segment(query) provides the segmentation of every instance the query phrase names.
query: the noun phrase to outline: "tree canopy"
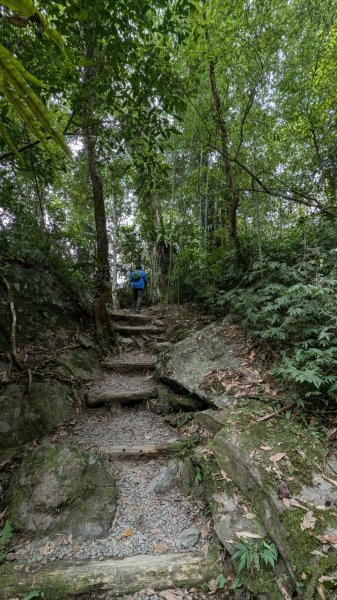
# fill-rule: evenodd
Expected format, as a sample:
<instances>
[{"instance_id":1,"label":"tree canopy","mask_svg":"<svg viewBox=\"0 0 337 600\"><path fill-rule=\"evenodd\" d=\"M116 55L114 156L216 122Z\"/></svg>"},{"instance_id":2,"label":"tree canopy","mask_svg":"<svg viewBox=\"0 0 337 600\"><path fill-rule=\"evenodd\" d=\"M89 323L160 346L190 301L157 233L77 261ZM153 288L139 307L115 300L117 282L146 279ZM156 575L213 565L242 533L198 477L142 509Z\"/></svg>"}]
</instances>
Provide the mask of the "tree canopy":
<instances>
[{"instance_id":1,"label":"tree canopy","mask_svg":"<svg viewBox=\"0 0 337 600\"><path fill-rule=\"evenodd\" d=\"M193 300L222 315L229 310L237 312L252 339L268 354L271 349L277 358L277 375L296 387L301 400L336 398L337 382L334 372L337 362L335 243L337 208L336 47L337 41L336 0L270 0L167 0L96 0L89 6L79 0L33 2L29 0L1 1L2 41L0 48L0 125L1 213L0 247L3 254L36 261L59 272L69 284L95 304L96 327L104 332L105 306L111 278L115 287L123 284L133 263L140 260L151 274L151 299L175 302Z\"/></svg>"}]
</instances>

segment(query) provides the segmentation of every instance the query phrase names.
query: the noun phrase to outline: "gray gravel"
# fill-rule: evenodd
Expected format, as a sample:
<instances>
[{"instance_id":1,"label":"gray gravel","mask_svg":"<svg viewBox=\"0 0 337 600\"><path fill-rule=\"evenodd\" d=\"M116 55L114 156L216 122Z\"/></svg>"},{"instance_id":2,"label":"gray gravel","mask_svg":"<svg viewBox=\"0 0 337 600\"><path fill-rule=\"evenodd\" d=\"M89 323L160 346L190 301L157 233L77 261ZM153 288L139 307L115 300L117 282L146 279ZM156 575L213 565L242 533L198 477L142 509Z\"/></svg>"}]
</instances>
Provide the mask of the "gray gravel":
<instances>
[{"instance_id":1,"label":"gray gravel","mask_svg":"<svg viewBox=\"0 0 337 600\"><path fill-rule=\"evenodd\" d=\"M121 558L138 554L158 554L182 550L181 545L181 536L185 530L189 530L192 524L199 535L190 536L191 544L185 543L183 551L191 551L201 548L206 542L212 544L211 540L207 539L208 535L204 530L207 520L202 502L198 499L186 498L177 489L173 489L163 497L147 491L148 484L159 472L161 465L158 461L152 460L147 463L125 462L116 473L119 499L117 513L109 534L104 538L88 543L74 543L70 536L60 536L52 541L48 538L25 544L15 549L17 558L21 561L45 563L52 560L66 558L103 560L108 557Z\"/></svg>"},{"instance_id":2,"label":"gray gravel","mask_svg":"<svg viewBox=\"0 0 337 600\"><path fill-rule=\"evenodd\" d=\"M168 425L161 416L152 413L144 408L137 408L123 407L122 412L118 415L112 414L105 408L99 416L95 414L88 418L88 414L82 414L73 429L67 437L67 443L73 443L77 446L88 448L93 448L96 446L117 446L122 445L126 446L149 445L167 441L178 436L177 432Z\"/></svg>"}]
</instances>

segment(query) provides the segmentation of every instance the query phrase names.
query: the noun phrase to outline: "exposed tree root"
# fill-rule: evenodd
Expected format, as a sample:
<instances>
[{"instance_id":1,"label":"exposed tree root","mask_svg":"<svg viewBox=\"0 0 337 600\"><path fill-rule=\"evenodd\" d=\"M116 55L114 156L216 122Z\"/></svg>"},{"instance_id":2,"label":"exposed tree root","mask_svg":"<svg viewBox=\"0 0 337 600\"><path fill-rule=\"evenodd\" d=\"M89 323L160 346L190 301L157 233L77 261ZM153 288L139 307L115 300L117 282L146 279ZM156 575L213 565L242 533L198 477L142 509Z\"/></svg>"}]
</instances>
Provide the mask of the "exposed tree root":
<instances>
[{"instance_id":1,"label":"exposed tree root","mask_svg":"<svg viewBox=\"0 0 337 600\"><path fill-rule=\"evenodd\" d=\"M16 345L16 314L13 295L10 285L4 275L0 273L0 278L3 283L5 287L7 292L11 315L11 353L12 359L16 366L21 370L24 368L20 362L17 354Z\"/></svg>"}]
</instances>

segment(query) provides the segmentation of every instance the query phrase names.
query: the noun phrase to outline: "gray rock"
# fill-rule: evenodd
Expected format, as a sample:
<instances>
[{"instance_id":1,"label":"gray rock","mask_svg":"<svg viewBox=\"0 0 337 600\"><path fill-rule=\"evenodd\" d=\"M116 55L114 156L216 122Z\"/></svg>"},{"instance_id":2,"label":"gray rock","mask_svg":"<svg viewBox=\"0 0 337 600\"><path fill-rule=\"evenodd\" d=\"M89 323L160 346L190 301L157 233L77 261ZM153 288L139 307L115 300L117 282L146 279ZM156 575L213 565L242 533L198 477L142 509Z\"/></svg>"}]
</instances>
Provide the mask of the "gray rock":
<instances>
[{"instance_id":1,"label":"gray rock","mask_svg":"<svg viewBox=\"0 0 337 600\"><path fill-rule=\"evenodd\" d=\"M159 319L156 319L153 323L154 326L161 327L165 327L165 325L163 321Z\"/></svg>"},{"instance_id":2,"label":"gray rock","mask_svg":"<svg viewBox=\"0 0 337 600\"><path fill-rule=\"evenodd\" d=\"M183 465L182 461L172 460L168 464L161 469L158 475L154 477L148 486L147 491L151 493L162 494L167 492L173 488L178 487L181 483L181 472Z\"/></svg>"},{"instance_id":3,"label":"gray rock","mask_svg":"<svg viewBox=\"0 0 337 600\"><path fill-rule=\"evenodd\" d=\"M157 362L157 372L163 381L171 384L177 388L197 396L208 404L217 408L225 408L233 402L225 393L221 382L214 381L209 382L205 376L216 369L229 370L231 374L236 373L240 376L245 374L241 366L240 359L235 357L235 349L239 350L241 346L239 342L236 344L232 343L231 348L234 352L228 352L224 340L227 324L212 324L200 330L192 333L183 340L177 343L167 350L163 355L159 355Z\"/></svg>"},{"instance_id":4,"label":"gray rock","mask_svg":"<svg viewBox=\"0 0 337 600\"><path fill-rule=\"evenodd\" d=\"M47 533L54 536L58 533L72 534L74 539L81 541L100 537L108 532L116 510L116 498L115 487L111 464L105 458L83 452L71 447L45 444L24 459L14 478L8 496L8 516L18 529L39 534Z\"/></svg>"},{"instance_id":5,"label":"gray rock","mask_svg":"<svg viewBox=\"0 0 337 600\"><path fill-rule=\"evenodd\" d=\"M263 539L265 536L265 531L253 514L249 515L253 518L248 519L241 503L224 491L213 495L212 500L214 504L213 512L214 526L215 531L222 544L231 555L234 551L234 542L238 541L237 533L243 531L259 535Z\"/></svg>"},{"instance_id":6,"label":"gray rock","mask_svg":"<svg viewBox=\"0 0 337 600\"><path fill-rule=\"evenodd\" d=\"M18 384L12 384L5 387L0 398L0 447L7 447L24 444L35 439L45 432L53 428L63 421L70 418L75 414L75 410L70 387L57 381L52 381L48 379L41 382L33 382L28 397L24 397L24 391Z\"/></svg>"},{"instance_id":7,"label":"gray rock","mask_svg":"<svg viewBox=\"0 0 337 600\"><path fill-rule=\"evenodd\" d=\"M120 341L121 343L125 345L130 345L135 343L133 339L132 338L122 337L121 336Z\"/></svg>"},{"instance_id":8,"label":"gray rock","mask_svg":"<svg viewBox=\"0 0 337 600\"><path fill-rule=\"evenodd\" d=\"M100 368L99 361L93 348L92 350L81 348L76 348L72 350L68 350L56 358L54 362L61 367L67 372L77 378L85 380L91 380L100 373Z\"/></svg>"},{"instance_id":9,"label":"gray rock","mask_svg":"<svg viewBox=\"0 0 337 600\"><path fill-rule=\"evenodd\" d=\"M196 411L206 407L206 404L201 400L197 398L190 395L185 395L179 394L173 391L169 386L162 384L158 384L157 387L159 401L168 405L171 409L175 411L190 412Z\"/></svg>"},{"instance_id":10,"label":"gray rock","mask_svg":"<svg viewBox=\"0 0 337 600\"><path fill-rule=\"evenodd\" d=\"M178 535L177 540L177 546L180 548L187 548L195 546L198 542L201 534L200 527L194 525L184 530Z\"/></svg>"}]
</instances>

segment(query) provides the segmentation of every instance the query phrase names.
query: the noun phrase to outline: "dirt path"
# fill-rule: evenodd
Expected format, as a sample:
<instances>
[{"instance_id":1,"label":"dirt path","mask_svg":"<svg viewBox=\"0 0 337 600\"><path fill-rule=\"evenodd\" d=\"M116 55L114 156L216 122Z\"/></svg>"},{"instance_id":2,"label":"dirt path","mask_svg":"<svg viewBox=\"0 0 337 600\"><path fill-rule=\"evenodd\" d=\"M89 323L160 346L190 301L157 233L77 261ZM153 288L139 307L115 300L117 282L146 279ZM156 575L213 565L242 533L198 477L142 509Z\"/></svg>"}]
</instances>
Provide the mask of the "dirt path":
<instances>
[{"instance_id":1,"label":"dirt path","mask_svg":"<svg viewBox=\"0 0 337 600\"><path fill-rule=\"evenodd\" d=\"M62 440L88 451L105 453L113 462L117 488L118 503L115 518L107 535L92 542L75 543L70 536L62 536L56 541L46 537L34 542L28 541L15 548L17 560L33 565L39 563L46 565L62 560L89 560L100 561L137 556L157 556L178 553L209 552L216 543L210 527L210 519L203 502L200 498L184 493L178 481L183 462L181 455L157 455L143 456L141 452L128 456L130 449L174 443L182 437L165 422L164 418L151 412L149 402L145 401L131 406L116 404L87 409L67 431ZM125 311L117 325L121 326L121 351L119 359L131 365L126 371L122 368L106 370L90 391L91 395L109 390L121 392L141 391L155 384L155 373L149 369L140 370L132 369L132 364L153 359L158 340L165 341L164 327L149 310L144 312L144 317L149 317L149 321L138 322L133 314ZM123 600L201 600L209 596L194 589L181 589L176 587L160 592L148 587L131 595L123 596ZM85 597L115 599L112 591ZM126 456L111 456L111 452L122 446ZM143 332L139 328L143 324L148 329ZM158 328L158 331L148 331L149 327ZM229 597L221 590L221 598ZM137 327L138 331L133 332L132 327Z\"/></svg>"}]
</instances>

